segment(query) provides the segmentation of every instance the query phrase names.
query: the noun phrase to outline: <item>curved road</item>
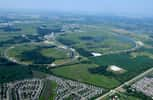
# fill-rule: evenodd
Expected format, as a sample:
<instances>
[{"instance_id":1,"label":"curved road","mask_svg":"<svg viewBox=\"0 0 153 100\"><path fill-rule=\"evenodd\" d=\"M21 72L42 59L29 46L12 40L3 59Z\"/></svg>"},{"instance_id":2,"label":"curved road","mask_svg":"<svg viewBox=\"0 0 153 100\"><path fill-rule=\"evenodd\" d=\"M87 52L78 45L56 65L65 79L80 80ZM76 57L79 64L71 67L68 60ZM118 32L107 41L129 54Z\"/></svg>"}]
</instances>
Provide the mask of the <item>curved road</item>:
<instances>
[{"instance_id":1,"label":"curved road","mask_svg":"<svg viewBox=\"0 0 153 100\"><path fill-rule=\"evenodd\" d=\"M49 66L52 64L30 64L16 60L15 58L9 56L8 54L9 50L10 50L16 47L17 46L25 44L36 44L36 45L40 43L41 42L31 42L33 43L28 43L16 44L9 47L5 50L3 54L5 58L12 62L19 64L28 66L29 65L45 65ZM79 55L78 54L75 50L71 48L67 48L67 51L68 49L69 53L73 53L74 54L71 60L72 63L72 61L76 60L76 59ZM64 65L70 63L70 62L66 62L62 64L61 65ZM59 63L58 65L54 66L52 66L52 68L57 66L61 66L60 65ZM65 46L63 45L58 46L56 43L55 46L56 44L59 49L60 47L61 46ZM62 48L61 47L61 49L62 49Z\"/></svg>"},{"instance_id":2,"label":"curved road","mask_svg":"<svg viewBox=\"0 0 153 100\"><path fill-rule=\"evenodd\" d=\"M102 54L101 56L112 54L116 54L123 53L131 52L136 50L140 47L138 43L136 42L138 41L134 41L135 45L133 48L128 49L124 50L112 51L111 51L107 53Z\"/></svg>"},{"instance_id":3,"label":"curved road","mask_svg":"<svg viewBox=\"0 0 153 100\"><path fill-rule=\"evenodd\" d=\"M110 91L96 99L97 100L101 100L105 97L111 94L113 90L113 92L119 91L122 87L124 87L126 85L127 85L142 77L148 73L152 71L153 71L153 68L152 68L148 70L143 73L128 81L114 89ZM122 53L131 52L137 50L139 47L139 43L138 45L137 41L134 41L135 45L135 47L125 50L113 51L115 52L111 51L109 53L105 53L100 56L102 56L111 54L115 54ZM30 65L28 64L23 62L17 61L17 60L12 58L7 55L8 51L18 45L22 45L21 44L17 44L15 45L14 45L8 48L4 51L4 56L9 60L16 63L24 65ZM73 48L68 48L71 52L75 52L76 54L76 51L74 50L71 49ZM45 65L50 65L51 64L47 64ZM56 41L57 40L53 41L56 42ZM38 44L37 41L36 44ZM74 55L77 56L79 55ZM58 44L57 42L56 44ZM63 46L65 46L64 44ZM44 65L46 64L42 64Z\"/></svg>"}]
</instances>

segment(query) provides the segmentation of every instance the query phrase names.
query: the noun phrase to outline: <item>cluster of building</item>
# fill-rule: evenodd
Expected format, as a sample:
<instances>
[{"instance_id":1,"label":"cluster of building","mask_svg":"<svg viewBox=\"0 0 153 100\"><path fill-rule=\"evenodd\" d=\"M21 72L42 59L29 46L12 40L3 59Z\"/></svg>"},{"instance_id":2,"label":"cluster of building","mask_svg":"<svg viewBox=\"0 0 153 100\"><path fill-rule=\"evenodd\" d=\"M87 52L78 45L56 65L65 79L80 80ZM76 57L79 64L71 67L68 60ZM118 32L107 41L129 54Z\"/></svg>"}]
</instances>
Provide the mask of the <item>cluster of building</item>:
<instances>
[{"instance_id":1,"label":"cluster of building","mask_svg":"<svg viewBox=\"0 0 153 100\"><path fill-rule=\"evenodd\" d=\"M73 100L88 100L98 96L102 94L103 94L103 89L95 86L82 83L75 81L65 79L50 75L46 78L52 81L55 81L58 85L56 89L56 94L55 100L61 100L73 98ZM26 79L28 80L15 81L17 82L1 84L0 87L0 100L39 100L39 98L42 92L44 85L44 84L43 80L37 79Z\"/></svg>"},{"instance_id":2,"label":"cluster of building","mask_svg":"<svg viewBox=\"0 0 153 100\"><path fill-rule=\"evenodd\" d=\"M9 100L9 95L8 88L9 90L8 85L8 84L1 84L0 87L0 100Z\"/></svg>"},{"instance_id":3,"label":"cluster of building","mask_svg":"<svg viewBox=\"0 0 153 100\"><path fill-rule=\"evenodd\" d=\"M44 84L42 80L38 79L29 79L25 80L19 81L12 83L10 83L2 84L0 88L0 100L2 99L3 100L38 100L43 88Z\"/></svg>"},{"instance_id":4,"label":"cluster of building","mask_svg":"<svg viewBox=\"0 0 153 100\"><path fill-rule=\"evenodd\" d=\"M98 87L92 86L94 85L89 85L75 81L65 79L56 77L57 76L49 76L48 79L52 81L56 81L56 82L58 85L56 92L57 92L57 95L55 99L58 100L63 100L69 98L73 98L73 100L86 100L91 99L102 94L103 93L103 89Z\"/></svg>"},{"instance_id":5,"label":"cluster of building","mask_svg":"<svg viewBox=\"0 0 153 100\"><path fill-rule=\"evenodd\" d=\"M135 90L143 93L148 96L153 97L153 78L149 77L144 77L144 78L138 81L134 84L133 83L132 88L137 89Z\"/></svg>"},{"instance_id":6,"label":"cluster of building","mask_svg":"<svg viewBox=\"0 0 153 100\"><path fill-rule=\"evenodd\" d=\"M80 25L78 24L66 24L64 25L63 25L62 29L65 31L70 32L68 31L72 32L70 31L75 32L76 32L80 30Z\"/></svg>"}]
</instances>

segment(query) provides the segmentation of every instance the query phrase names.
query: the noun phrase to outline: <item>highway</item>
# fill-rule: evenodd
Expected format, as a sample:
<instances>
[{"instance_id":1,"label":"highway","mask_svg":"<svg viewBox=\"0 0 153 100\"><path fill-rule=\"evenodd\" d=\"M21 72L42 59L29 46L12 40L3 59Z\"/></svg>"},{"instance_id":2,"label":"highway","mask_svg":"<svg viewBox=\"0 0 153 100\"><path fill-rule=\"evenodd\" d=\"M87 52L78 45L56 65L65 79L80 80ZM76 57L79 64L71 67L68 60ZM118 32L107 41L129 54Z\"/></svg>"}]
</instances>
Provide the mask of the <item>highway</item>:
<instances>
[{"instance_id":1,"label":"highway","mask_svg":"<svg viewBox=\"0 0 153 100\"><path fill-rule=\"evenodd\" d=\"M149 73L153 71L153 67L149 69L135 77L121 85L112 90L111 90L103 95L97 98L96 100L103 100L103 98L112 94L112 91L115 93L120 91L120 89L127 85L129 85L134 82L140 79Z\"/></svg>"}]
</instances>

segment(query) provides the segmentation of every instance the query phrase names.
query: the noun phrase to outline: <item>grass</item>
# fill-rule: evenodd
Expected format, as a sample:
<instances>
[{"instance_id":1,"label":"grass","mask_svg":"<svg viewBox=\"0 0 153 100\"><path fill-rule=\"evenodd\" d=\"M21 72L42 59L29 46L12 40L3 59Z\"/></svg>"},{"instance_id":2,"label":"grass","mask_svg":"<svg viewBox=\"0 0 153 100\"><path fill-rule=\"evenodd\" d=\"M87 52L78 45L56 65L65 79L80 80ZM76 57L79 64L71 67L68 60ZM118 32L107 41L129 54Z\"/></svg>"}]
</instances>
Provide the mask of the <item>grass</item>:
<instances>
[{"instance_id":1,"label":"grass","mask_svg":"<svg viewBox=\"0 0 153 100\"><path fill-rule=\"evenodd\" d=\"M12 81L19 80L26 78L32 78L33 77L32 72L30 68L26 66L19 65L9 62L5 59L0 57L0 84L1 82L5 83L3 82L8 82Z\"/></svg>"},{"instance_id":2,"label":"grass","mask_svg":"<svg viewBox=\"0 0 153 100\"><path fill-rule=\"evenodd\" d=\"M117 95L119 98L119 100L144 100L142 99L141 98L130 95L126 95L125 93L118 93L114 95ZM107 97L102 100L110 100L112 98L108 96Z\"/></svg>"},{"instance_id":3,"label":"grass","mask_svg":"<svg viewBox=\"0 0 153 100\"><path fill-rule=\"evenodd\" d=\"M54 63L58 64L62 64L66 62L64 61L69 62L70 62L70 58L68 54L68 51L66 50L60 49L55 47L51 48L46 48L44 47L43 49L44 44L39 43L41 44L37 45L39 44L24 44L16 46L13 48L9 49L8 54L8 56L14 58L19 61L21 61L21 60L26 58L23 56L23 52L24 53L28 52L33 51L33 55L35 52L41 53L39 54L45 57L48 58L50 58L51 57L55 59ZM23 61L26 63L30 63L28 64L34 63L32 62L38 58L33 57L35 58L33 59L27 59Z\"/></svg>"},{"instance_id":4,"label":"grass","mask_svg":"<svg viewBox=\"0 0 153 100\"><path fill-rule=\"evenodd\" d=\"M56 82L51 81L47 80L45 80L44 83L44 87L40 97L39 100L55 100L56 94L56 90L57 86Z\"/></svg>"},{"instance_id":5,"label":"grass","mask_svg":"<svg viewBox=\"0 0 153 100\"><path fill-rule=\"evenodd\" d=\"M33 77L42 79L45 78L46 78L46 74L42 72L36 71L32 71L33 73Z\"/></svg>"},{"instance_id":6,"label":"grass","mask_svg":"<svg viewBox=\"0 0 153 100\"><path fill-rule=\"evenodd\" d=\"M10 66L6 65L0 65L0 82L8 82L16 80L20 80L26 78L31 78L32 76L32 74L31 70L26 67L25 67L18 65L8 65Z\"/></svg>"},{"instance_id":7,"label":"grass","mask_svg":"<svg viewBox=\"0 0 153 100\"><path fill-rule=\"evenodd\" d=\"M24 45L15 46L15 47L8 50L7 54L8 56L13 58L19 61L22 59L20 56L23 52L26 52L32 50L36 48L35 45L31 45L23 44ZM27 63L32 63L32 61L24 61Z\"/></svg>"},{"instance_id":8,"label":"grass","mask_svg":"<svg viewBox=\"0 0 153 100\"><path fill-rule=\"evenodd\" d=\"M76 32L78 33L72 32L68 32L67 34L63 35L59 35L57 38L59 41L66 45L69 45L77 49L78 48L82 48L90 52L94 52L105 53L111 50L112 51L128 49L134 47L135 45L130 37L127 37L123 35L116 34L116 33L111 31L111 30L112 29L107 27L105 30L104 26L101 27L95 26L95 28L89 27L84 27L80 29L84 32ZM102 48L106 48L107 49L102 49Z\"/></svg>"},{"instance_id":9,"label":"grass","mask_svg":"<svg viewBox=\"0 0 153 100\"><path fill-rule=\"evenodd\" d=\"M141 48L135 52L131 53L131 56L134 58L142 56L145 56L151 59L153 59L153 49L151 48Z\"/></svg>"},{"instance_id":10,"label":"grass","mask_svg":"<svg viewBox=\"0 0 153 100\"><path fill-rule=\"evenodd\" d=\"M0 31L0 41L5 41L14 37L15 36L19 36L23 34L31 34L29 35L34 34L36 34L36 27L39 25L35 24L19 24L14 26L22 29L21 31L13 32L5 32L1 30Z\"/></svg>"},{"instance_id":11,"label":"grass","mask_svg":"<svg viewBox=\"0 0 153 100\"><path fill-rule=\"evenodd\" d=\"M113 78L106 76L97 74L93 74L88 71L89 68L94 68L98 67L94 64L78 64L74 65L68 66L57 68L52 70L53 73L60 76L72 79L77 80L81 82L85 82L87 83L96 85L102 87L109 88L109 89L114 87L120 84L119 83L119 82Z\"/></svg>"},{"instance_id":12,"label":"grass","mask_svg":"<svg viewBox=\"0 0 153 100\"><path fill-rule=\"evenodd\" d=\"M126 81L130 79L144 71L152 67L153 63L153 60L145 56L141 56L133 59L130 55L126 54L111 54L113 55L108 55L100 57L90 57L90 59L92 62L92 64L88 63L83 63L72 65L70 65L54 69L51 69L52 73L57 75L60 76L72 79L77 80L81 82L85 82L91 84L92 84L109 89L113 88ZM121 74L117 74L110 72L107 71L107 66L109 66L110 65L115 65L120 67L127 71L126 72Z\"/></svg>"},{"instance_id":13,"label":"grass","mask_svg":"<svg viewBox=\"0 0 153 100\"><path fill-rule=\"evenodd\" d=\"M110 75L109 76L114 78L119 81L122 82L126 81L137 75L146 70L152 67L153 63L153 60L145 56L135 57L137 58L132 58L130 55L126 54L111 54L113 55L108 55L100 57L94 57L90 58L93 62L101 66L102 67L111 65L115 65L120 67L124 69L125 70L127 71L124 74L118 75L110 73L107 73L106 71L106 75ZM97 72L98 73L104 75L104 73L102 73L98 72L98 69Z\"/></svg>"},{"instance_id":14,"label":"grass","mask_svg":"<svg viewBox=\"0 0 153 100\"><path fill-rule=\"evenodd\" d=\"M54 57L56 59L68 58L67 52L68 54L68 52L58 48L46 48L48 49L43 49L41 50L41 54L43 54L45 56L50 57Z\"/></svg>"}]
</instances>

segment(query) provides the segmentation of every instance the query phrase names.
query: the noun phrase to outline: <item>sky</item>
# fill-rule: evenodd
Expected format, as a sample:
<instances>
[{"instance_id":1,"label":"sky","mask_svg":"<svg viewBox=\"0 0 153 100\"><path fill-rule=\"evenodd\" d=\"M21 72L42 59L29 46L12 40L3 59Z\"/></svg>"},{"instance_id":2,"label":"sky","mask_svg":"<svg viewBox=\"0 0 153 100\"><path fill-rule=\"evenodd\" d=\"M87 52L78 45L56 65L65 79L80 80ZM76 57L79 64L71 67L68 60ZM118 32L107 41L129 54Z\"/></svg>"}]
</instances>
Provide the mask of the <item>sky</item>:
<instances>
[{"instance_id":1,"label":"sky","mask_svg":"<svg viewBox=\"0 0 153 100\"><path fill-rule=\"evenodd\" d=\"M123 15L146 16L153 16L153 0L0 0L0 9L24 9L31 10L29 9L38 10L42 10L59 11L76 12L93 13L103 13L110 14Z\"/></svg>"}]
</instances>

